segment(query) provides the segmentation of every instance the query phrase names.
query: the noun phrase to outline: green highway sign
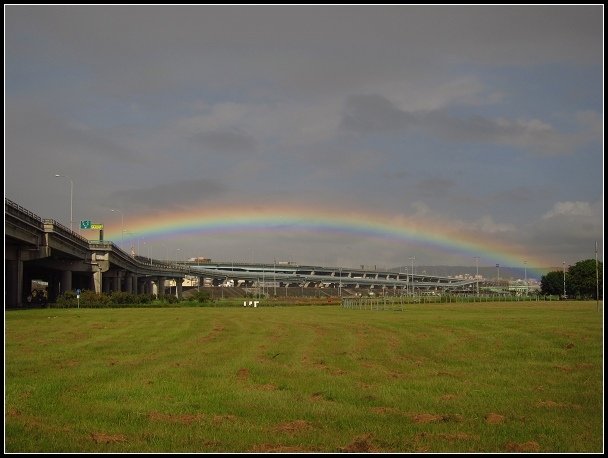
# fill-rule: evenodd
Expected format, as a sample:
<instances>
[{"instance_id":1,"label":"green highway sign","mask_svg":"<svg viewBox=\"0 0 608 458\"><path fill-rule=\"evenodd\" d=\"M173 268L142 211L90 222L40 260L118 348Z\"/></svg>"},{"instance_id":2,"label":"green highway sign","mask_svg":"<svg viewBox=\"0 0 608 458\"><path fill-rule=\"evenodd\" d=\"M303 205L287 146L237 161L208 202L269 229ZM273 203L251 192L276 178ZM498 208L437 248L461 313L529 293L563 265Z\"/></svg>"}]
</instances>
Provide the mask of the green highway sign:
<instances>
[{"instance_id":1,"label":"green highway sign","mask_svg":"<svg viewBox=\"0 0 608 458\"><path fill-rule=\"evenodd\" d=\"M91 221L89 220L81 220L80 223L80 228L83 229L91 229Z\"/></svg>"}]
</instances>

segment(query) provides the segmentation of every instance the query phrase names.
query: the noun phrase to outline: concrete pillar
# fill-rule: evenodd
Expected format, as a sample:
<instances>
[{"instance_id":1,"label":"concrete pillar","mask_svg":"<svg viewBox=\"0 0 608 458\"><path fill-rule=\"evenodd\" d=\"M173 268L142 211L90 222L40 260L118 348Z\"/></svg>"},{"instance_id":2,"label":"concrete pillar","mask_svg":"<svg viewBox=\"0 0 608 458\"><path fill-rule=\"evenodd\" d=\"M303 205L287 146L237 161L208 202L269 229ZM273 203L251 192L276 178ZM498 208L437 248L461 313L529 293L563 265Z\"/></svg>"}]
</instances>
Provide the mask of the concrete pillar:
<instances>
[{"instance_id":1,"label":"concrete pillar","mask_svg":"<svg viewBox=\"0 0 608 458\"><path fill-rule=\"evenodd\" d=\"M114 291L121 291L121 283L120 272L116 271L115 274L115 275L112 279L112 285L111 290Z\"/></svg>"},{"instance_id":2,"label":"concrete pillar","mask_svg":"<svg viewBox=\"0 0 608 458\"><path fill-rule=\"evenodd\" d=\"M131 275L132 281L132 286L131 290L132 294L139 294L138 281L138 277L136 274L132 273Z\"/></svg>"},{"instance_id":3,"label":"concrete pillar","mask_svg":"<svg viewBox=\"0 0 608 458\"><path fill-rule=\"evenodd\" d=\"M133 277L131 273L127 272L125 274L125 292L130 293L132 293L133 285Z\"/></svg>"},{"instance_id":4,"label":"concrete pillar","mask_svg":"<svg viewBox=\"0 0 608 458\"><path fill-rule=\"evenodd\" d=\"M61 284L62 292L69 291L73 290L72 289L72 271L66 270L61 272Z\"/></svg>"},{"instance_id":5,"label":"concrete pillar","mask_svg":"<svg viewBox=\"0 0 608 458\"><path fill-rule=\"evenodd\" d=\"M176 278L176 297L179 299L183 298L182 297L182 286L183 278Z\"/></svg>"},{"instance_id":6,"label":"concrete pillar","mask_svg":"<svg viewBox=\"0 0 608 458\"><path fill-rule=\"evenodd\" d=\"M100 294L102 291L102 287L103 275L101 271L101 269L99 269L93 273L93 277L94 289L96 294Z\"/></svg>"},{"instance_id":7,"label":"concrete pillar","mask_svg":"<svg viewBox=\"0 0 608 458\"><path fill-rule=\"evenodd\" d=\"M156 278L156 292L155 294L160 296L165 294L165 287L166 277L162 276L160 276Z\"/></svg>"},{"instance_id":8,"label":"concrete pillar","mask_svg":"<svg viewBox=\"0 0 608 458\"><path fill-rule=\"evenodd\" d=\"M106 277L103 279L102 289L103 293L108 294L111 292L111 279Z\"/></svg>"},{"instance_id":9,"label":"concrete pillar","mask_svg":"<svg viewBox=\"0 0 608 458\"><path fill-rule=\"evenodd\" d=\"M5 306L22 306L23 290L24 287L23 282L23 262L20 260L7 260L5 263L5 289L6 293L5 300Z\"/></svg>"}]
</instances>

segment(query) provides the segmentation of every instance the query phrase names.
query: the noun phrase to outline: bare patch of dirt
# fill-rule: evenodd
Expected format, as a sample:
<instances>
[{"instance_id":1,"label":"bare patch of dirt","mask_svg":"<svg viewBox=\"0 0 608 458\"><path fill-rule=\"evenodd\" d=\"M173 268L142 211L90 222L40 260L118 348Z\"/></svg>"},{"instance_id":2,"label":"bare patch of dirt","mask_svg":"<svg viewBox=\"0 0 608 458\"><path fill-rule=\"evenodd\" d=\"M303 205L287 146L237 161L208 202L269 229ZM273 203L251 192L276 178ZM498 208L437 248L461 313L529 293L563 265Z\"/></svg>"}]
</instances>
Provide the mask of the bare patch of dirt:
<instances>
[{"instance_id":1,"label":"bare patch of dirt","mask_svg":"<svg viewBox=\"0 0 608 458\"><path fill-rule=\"evenodd\" d=\"M440 376L445 376L455 378L459 378L459 376L453 373L452 373L445 371L440 371L435 375Z\"/></svg>"},{"instance_id":2,"label":"bare patch of dirt","mask_svg":"<svg viewBox=\"0 0 608 458\"><path fill-rule=\"evenodd\" d=\"M17 417L21 415L21 413L17 408L13 407L9 407L7 411L7 415L11 417Z\"/></svg>"},{"instance_id":3,"label":"bare patch of dirt","mask_svg":"<svg viewBox=\"0 0 608 458\"><path fill-rule=\"evenodd\" d=\"M274 391L278 389L279 388L275 385L271 383L267 383L269 384L260 384L255 387L258 389L264 391Z\"/></svg>"},{"instance_id":4,"label":"bare patch of dirt","mask_svg":"<svg viewBox=\"0 0 608 458\"><path fill-rule=\"evenodd\" d=\"M190 424L194 422L199 421L204 418L203 414L169 414L161 413L155 411L148 413L148 418L153 421L161 421L173 423Z\"/></svg>"},{"instance_id":5,"label":"bare patch of dirt","mask_svg":"<svg viewBox=\"0 0 608 458\"><path fill-rule=\"evenodd\" d=\"M548 408L570 408L579 409L582 407L580 406L575 404L565 403L558 403L554 401L548 400L546 401L539 401L536 405L537 407Z\"/></svg>"},{"instance_id":6,"label":"bare patch of dirt","mask_svg":"<svg viewBox=\"0 0 608 458\"><path fill-rule=\"evenodd\" d=\"M294 420L296 421L281 423L277 425L273 428L274 431L281 432L291 433L292 434L312 429L312 425L308 421L302 420Z\"/></svg>"},{"instance_id":7,"label":"bare patch of dirt","mask_svg":"<svg viewBox=\"0 0 608 458\"><path fill-rule=\"evenodd\" d=\"M432 433L422 432L415 435L416 439L433 439L431 438L439 439L451 442L460 441L476 440L479 437L465 433Z\"/></svg>"},{"instance_id":8,"label":"bare patch of dirt","mask_svg":"<svg viewBox=\"0 0 608 458\"><path fill-rule=\"evenodd\" d=\"M265 443L256 445L249 451L255 453L296 453L315 452L319 450L313 449L308 449L300 447L294 446L288 446L273 444L269 444Z\"/></svg>"},{"instance_id":9,"label":"bare patch of dirt","mask_svg":"<svg viewBox=\"0 0 608 458\"><path fill-rule=\"evenodd\" d=\"M232 422L237 420L237 416L229 414L224 414L226 415L214 415L213 418L213 422L220 424L218 423Z\"/></svg>"},{"instance_id":10,"label":"bare patch of dirt","mask_svg":"<svg viewBox=\"0 0 608 458\"><path fill-rule=\"evenodd\" d=\"M218 335L222 333L225 329L223 326L219 325L215 325L211 332L208 334L198 339L197 340L198 343L202 343L211 341L215 339Z\"/></svg>"},{"instance_id":11,"label":"bare patch of dirt","mask_svg":"<svg viewBox=\"0 0 608 458\"><path fill-rule=\"evenodd\" d=\"M112 435L104 433L90 433L90 437L94 442L99 443L106 443L106 444L110 443L125 442L127 437L121 434L116 434Z\"/></svg>"},{"instance_id":12,"label":"bare patch of dirt","mask_svg":"<svg viewBox=\"0 0 608 458\"><path fill-rule=\"evenodd\" d=\"M566 366L554 366L554 368L555 368L563 372L564 372L568 373L573 371L574 370L572 367Z\"/></svg>"},{"instance_id":13,"label":"bare patch of dirt","mask_svg":"<svg viewBox=\"0 0 608 458\"><path fill-rule=\"evenodd\" d=\"M445 415L439 414L422 413L416 414L410 416L412 420L416 423L424 423L447 422L458 422L462 421L462 416L455 414L451 414Z\"/></svg>"},{"instance_id":14,"label":"bare patch of dirt","mask_svg":"<svg viewBox=\"0 0 608 458\"><path fill-rule=\"evenodd\" d=\"M333 400L327 398L322 392L315 392L317 393L313 393L310 398L313 401L327 401L329 402Z\"/></svg>"},{"instance_id":15,"label":"bare patch of dirt","mask_svg":"<svg viewBox=\"0 0 608 458\"><path fill-rule=\"evenodd\" d=\"M360 436L356 437L351 443L341 449L342 452L349 453L357 453L374 452L375 450L372 445L371 438L370 434Z\"/></svg>"},{"instance_id":16,"label":"bare patch of dirt","mask_svg":"<svg viewBox=\"0 0 608 458\"><path fill-rule=\"evenodd\" d=\"M504 422L505 418L504 416L496 413L488 413L485 417L485 419L486 423L491 424L499 424Z\"/></svg>"},{"instance_id":17,"label":"bare patch of dirt","mask_svg":"<svg viewBox=\"0 0 608 458\"><path fill-rule=\"evenodd\" d=\"M237 379L241 381L245 381L248 380L250 373L248 369L246 368L242 368L237 371Z\"/></svg>"},{"instance_id":18,"label":"bare patch of dirt","mask_svg":"<svg viewBox=\"0 0 608 458\"><path fill-rule=\"evenodd\" d=\"M445 394L440 397L440 400L445 401L450 401L457 398L458 396L454 394Z\"/></svg>"},{"instance_id":19,"label":"bare patch of dirt","mask_svg":"<svg viewBox=\"0 0 608 458\"><path fill-rule=\"evenodd\" d=\"M522 443L508 442L505 446L505 450L509 452L540 452L540 446L537 442L533 441L527 441L529 442Z\"/></svg>"}]
</instances>

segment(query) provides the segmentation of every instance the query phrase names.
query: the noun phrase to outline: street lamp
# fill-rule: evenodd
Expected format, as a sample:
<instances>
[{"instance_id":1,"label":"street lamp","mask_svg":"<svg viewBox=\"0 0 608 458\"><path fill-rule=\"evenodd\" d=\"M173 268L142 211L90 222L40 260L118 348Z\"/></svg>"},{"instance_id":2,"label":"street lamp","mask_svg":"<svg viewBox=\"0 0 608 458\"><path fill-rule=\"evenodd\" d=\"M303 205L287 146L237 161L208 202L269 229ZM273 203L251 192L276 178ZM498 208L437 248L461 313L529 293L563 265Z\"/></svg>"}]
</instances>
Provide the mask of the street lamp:
<instances>
[{"instance_id":1,"label":"street lamp","mask_svg":"<svg viewBox=\"0 0 608 458\"><path fill-rule=\"evenodd\" d=\"M477 296L479 296L479 281L478 266L479 256L475 256L474 258L476 263L476 284Z\"/></svg>"},{"instance_id":2,"label":"street lamp","mask_svg":"<svg viewBox=\"0 0 608 458\"><path fill-rule=\"evenodd\" d=\"M119 212L121 215L121 249L125 250L124 249L124 215L122 211L121 210L111 209L111 212Z\"/></svg>"},{"instance_id":3,"label":"street lamp","mask_svg":"<svg viewBox=\"0 0 608 458\"><path fill-rule=\"evenodd\" d=\"M146 245L147 245L147 253L150 266L151 264L152 266L152 260L150 252L150 244L148 244L144 239L143 244Z\"/></svg>"},{"instance_id":4,"label":"street lamp","mask_svg":"<svg viewBox=\"0 0 608 458\"><path fill-rule=\"evenodd\" d=\"M411 292L413 297L414 293L414 264L415 256L411 256L413 257L409 257L409 258L411 261L412 270L411 271L412 286L412 290Z\"/></svg>"},{"instance_id":5,"label":"street lamp","mask_svg":"<svg viewBox=\"0 0 608 458\"><path fill-rule=\"evenodd\" d=\"M138 235L140 234L128 231L123 232L128 235L134 236L138 237L136 238L137 242L137 250L136 254L139 255L140 255L140 241ZM131 246L133 247L132 243L133 241L131 238Z\"/></svg>"},{"instance_id":6,"label":"street lamp","mask_svg":"<svg viewBox=\"0 0 608 458\"><path fill-rule=\"evenodd\" d=\"M55 177L62 177L67 178L70 182L70 231L74 232L73 231L73 180L69 177L65 175L57 174L55 174Z\"/></svg>"},{"instance_id":7,"label":"street lamp","mask_svg":"<svg viewBox=\"0 0 608 458\"><path fill-rule=\"evenodd\" d=\"M527 261L524 261L524 268L525 278L526 292L526 296L528 295L528 291L527 274Z\"/></svg>"},{"instance_id":8,"label":"street lamp","mask_svg":"<svg viewBox=\"0 0 608 458\"><path fill-rule=\"evenodd\" d=\"M564 300L566 297L566 274L565 265L565 261L563 261L563 292Z\"/></svg>"}]
</instances>

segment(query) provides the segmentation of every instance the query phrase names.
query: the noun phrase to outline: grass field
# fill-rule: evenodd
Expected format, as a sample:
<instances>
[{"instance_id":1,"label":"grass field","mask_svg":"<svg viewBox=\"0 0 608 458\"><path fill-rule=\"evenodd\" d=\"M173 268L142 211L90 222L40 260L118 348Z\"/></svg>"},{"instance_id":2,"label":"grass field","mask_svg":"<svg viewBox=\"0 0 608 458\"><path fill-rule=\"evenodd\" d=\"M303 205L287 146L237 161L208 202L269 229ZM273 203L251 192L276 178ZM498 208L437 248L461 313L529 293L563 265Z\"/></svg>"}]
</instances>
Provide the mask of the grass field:
<instances>
[{"instance_id":1,"label":"grass field","mask_svg":"<svg viewBox=\"0 0 608 458\"><path fill-rule=\"evenodd\" d=\"M42 309L5 312L5 452L558 452L603 452L603 311L597 311L595 302L530 302L526 303L412 304L402 311L342 309L338 306L124 308L120 309Z\"/></svg>"}]
</instances>

